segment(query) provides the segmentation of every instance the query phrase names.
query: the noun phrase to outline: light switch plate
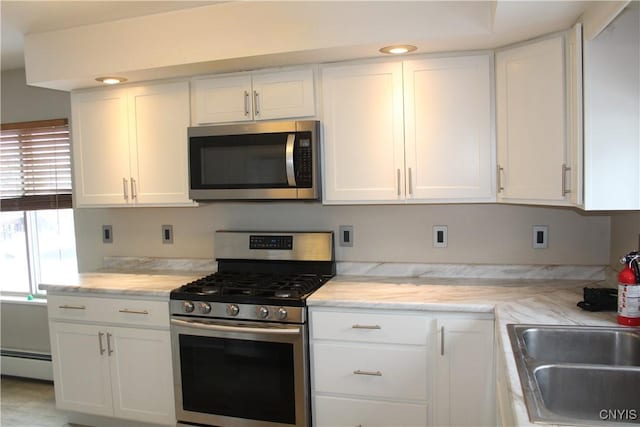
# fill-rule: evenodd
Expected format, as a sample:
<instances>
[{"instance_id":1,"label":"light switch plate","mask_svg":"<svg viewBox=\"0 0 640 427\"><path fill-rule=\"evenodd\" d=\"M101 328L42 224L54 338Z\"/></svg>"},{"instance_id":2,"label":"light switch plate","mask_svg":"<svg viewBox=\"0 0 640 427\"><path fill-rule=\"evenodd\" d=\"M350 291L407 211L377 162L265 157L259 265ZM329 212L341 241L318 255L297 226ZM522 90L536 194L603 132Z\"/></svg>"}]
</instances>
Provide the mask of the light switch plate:
<instances>
[{"instance_id":1,"label":"light switch plate","mask_svg":"<svg viewBox=\"0 0 640 427\"><path fill-rule=\"evenodd\" d=\"M535 249L544 249L548 248L549 231L549 227L545 225L535 225L532 229L532 247Z\"/></svg>"},{"instance_id":2,"label":"light switch plate","mask_svg":"<svg viewBox=\"0 0 640 427\"><path fill-rule=\"evenodd\" d=\"M437 226L433 226L433 248L446 248L448 244L448 227L445 225L439 225Z\"/></svg>"},{"instance_id":3,"label":"light switch plate","mask_svg":"<svg viewBox=\"0 0 640 427\"><path fill-rule=\"evenodd\" d=\"M339 227L339 245L343 247L353 247L354 235L354 227L351 225L343 225Z\"/></svg>"},{"instance_id":4,"label":"light switch plate","mask_svg":"<svg viewBox=\"0 0 640 427\"><path fill-rule=\"evenodd\" d=\"M173 229L172 225L162 225L162 240L163 244L173 244Z\"/></svg>"},{"instance_id":5,"label":"light switch plate","mask_svg":"<svg viewBox=\"0 0 640 427\"><path fill-rule=\"evenodd\" d=\"M112 226L110 225L103 225L102 228L102 242L105 243L109 243L107 244L113 243L113 235Z\"/></svg>"}]
</instances>

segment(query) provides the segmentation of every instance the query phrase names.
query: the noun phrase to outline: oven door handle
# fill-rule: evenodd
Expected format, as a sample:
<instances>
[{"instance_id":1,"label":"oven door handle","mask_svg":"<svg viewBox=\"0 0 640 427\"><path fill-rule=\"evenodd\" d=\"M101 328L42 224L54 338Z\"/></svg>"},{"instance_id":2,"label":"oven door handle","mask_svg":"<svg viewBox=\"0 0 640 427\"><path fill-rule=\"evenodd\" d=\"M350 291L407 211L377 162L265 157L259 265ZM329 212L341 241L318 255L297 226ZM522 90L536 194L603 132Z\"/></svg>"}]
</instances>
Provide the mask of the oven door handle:
<instances>
[{"instance_id":1,"label":"oven door handle","mask_svg":"<svg viewBox=\"0 0 640 427\"><path fill-rule=\"evenodd\" d=\"M187 321L176 319L171 319L171 324L173 325L208 330L224 332L250 333L272 335L293 335L300 334L301 331L299 327L287 328L276 328L272 329L266 328L258 328L238 326L231 326L207 323L195 321Z\"/></svg>"},{"instance_id":2,"label":"oven door handle","mask_svg":"<svg viewBox=\"0 0 640 427\"><path fill-rule=\"evenodd\" d=\"M287 138L285 155L286 153L286 172L288 185L291 187L295 187L296 185L294 163L294 152L295 134L288 134Z\"/></svg>"}]
</instances>

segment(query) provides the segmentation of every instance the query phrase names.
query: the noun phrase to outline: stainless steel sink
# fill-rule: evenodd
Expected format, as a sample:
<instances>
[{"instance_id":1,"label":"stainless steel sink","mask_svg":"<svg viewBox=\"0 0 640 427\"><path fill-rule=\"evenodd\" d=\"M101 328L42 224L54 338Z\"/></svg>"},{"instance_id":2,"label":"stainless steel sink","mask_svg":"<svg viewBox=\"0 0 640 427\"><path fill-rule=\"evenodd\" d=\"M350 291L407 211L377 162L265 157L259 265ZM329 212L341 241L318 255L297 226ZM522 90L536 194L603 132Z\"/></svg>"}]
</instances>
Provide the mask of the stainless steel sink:
<instances>
[{"instance_id":1,"label":"stainless steel sink","mask_svg":"<svg viewBox=\"0 0 640 427\"><path fill-rule=\"evenodd\" d=\"M619 425L640 424L640 328L536 325L511 324L507 326L519 373L526 405L531 421L536 422L575 425Z\"/></svg>"},{"instance_id":2,"label":"stainless steel sink","mask_svg":"<svg viewBox=\"0 0 640 427\"><path fill-rule=\"evenodd\" d=\"M603 418L602 410L611 410L621 414L619 418L624 418L623 410L640 409L638 389L640 385L640 370L622 369L607 367L546 365L536 368L534 374L537 383L545 406L550 412L571 418L582 419L599 420ZM633 418L630 411L627 418Z\"/></svg>"},{"instance_id":3,"label":"stainless steel sink","mask_svg":"<svg viewBox=\"0 0 640 427\"><path fill-rule=\"evenodd\" d=\"M522 336L526 353L534 359L543 360L559 363L577 363L640 366L640 333L626 329L622 329L582 327L546 327L528 327L522 328Z\"/></svg>"}]
</instances>

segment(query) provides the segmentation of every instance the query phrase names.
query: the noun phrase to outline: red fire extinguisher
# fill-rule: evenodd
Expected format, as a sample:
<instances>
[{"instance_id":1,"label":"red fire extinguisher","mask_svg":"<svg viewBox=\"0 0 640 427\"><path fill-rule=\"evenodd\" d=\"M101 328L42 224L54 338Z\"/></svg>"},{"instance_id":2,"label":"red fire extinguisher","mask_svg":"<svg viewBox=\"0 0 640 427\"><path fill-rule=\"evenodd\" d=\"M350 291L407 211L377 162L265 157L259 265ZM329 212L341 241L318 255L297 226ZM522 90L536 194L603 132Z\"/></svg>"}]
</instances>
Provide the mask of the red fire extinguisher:
<instances>
[{"instance_id":1,"label":"red fire extinguisher","mask_svg":"<svg viewBox=\"0 0 640 427\"><path fill-rule=\"evenodd\" d=\"M638 252L633 252L620 259L625 265L623 270L618 274L618 315L617 320L619 324L627 326L640 326L640 269L639 265L640 255Z\"/></svg>"}]
</instances>

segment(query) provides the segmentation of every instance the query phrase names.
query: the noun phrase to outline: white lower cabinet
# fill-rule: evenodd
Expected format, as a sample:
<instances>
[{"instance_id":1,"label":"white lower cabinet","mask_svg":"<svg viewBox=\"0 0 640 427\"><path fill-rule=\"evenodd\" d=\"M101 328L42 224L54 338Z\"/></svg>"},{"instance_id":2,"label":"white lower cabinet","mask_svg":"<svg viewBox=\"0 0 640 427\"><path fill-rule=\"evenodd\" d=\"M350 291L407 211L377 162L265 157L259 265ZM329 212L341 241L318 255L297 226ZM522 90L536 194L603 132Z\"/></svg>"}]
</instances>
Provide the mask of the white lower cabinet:
<instances>
[{"instance_id":1,"label":"white lower cabinet","mask_svg":"<svg viewBox=\"0 0 640 427\"><path fill-rule=\"evenodd\" d=\"M159 305L163 305L168 315L167 303L162 304L157 301L148 301L148 309L143 309L145 301L82 297L66 297L55 296L49 300L49 321L56 403L58 408L75 412L156 424L175 425L175 416L170 337L166 317L166 330L150 328L143 323L158 316ZM120 320L129 315L128 323L118 326L111 323L97 323L108 311L113 311L112 322ZM82 313L82 321L75 320L76 313Z\"/></svg>"},{"instance_id":2,"label":"white lower cabinet","mask_svg":"<svg viewBox=\"0 0 640 427\"><path fill-rule=\"evenodd\" d=\"M436 322L437 326L436 355L433 372L434 390L434 426L496 426L494 351L494 321L489 319L457 318L439 318Z\"/></svg>"},{"instance_id":3,"label":"white lower cabinet","mask_svg":"<svg viewBox=\"0 0 640 427\"><path fill-rule=\"evenodd\" d=\"M349 309L325 307L310 307L311 372L313 411L313 424L317 427L359 426L402 426L495 425L495 388L493 352L493 320L487 315L416 312L409 313L391 310Z\"/></svg>"},{"instance_id":4,"label":"white lower cabinet","mask_svg":"<svg viewBox=\"0 0 640 427\"><path fill-rule=\"evenodd\" d=\"M350 426L373 427L411 427L427 425L427 413L425 405L409 403L390 402L362 399L354 399L342 397L317 396L314 401L316 417L313 425L320 426Z\"/></svg>"}]
</instances>

